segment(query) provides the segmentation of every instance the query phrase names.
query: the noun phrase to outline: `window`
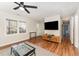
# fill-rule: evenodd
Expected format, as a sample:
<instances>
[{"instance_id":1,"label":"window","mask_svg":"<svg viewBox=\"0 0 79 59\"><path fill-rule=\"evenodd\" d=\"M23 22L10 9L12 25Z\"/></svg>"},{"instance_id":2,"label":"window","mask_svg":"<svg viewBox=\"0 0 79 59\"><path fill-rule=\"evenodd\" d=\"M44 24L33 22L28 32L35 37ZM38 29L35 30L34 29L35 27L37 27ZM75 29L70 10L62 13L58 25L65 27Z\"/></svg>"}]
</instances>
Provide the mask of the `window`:
<instances>
[{"instance_id":1,"label":"window","mask_svg":"<svg viewBox=\"0 0 79 59\"><path fill-rule=\"evenodd\" d=\"M19 25L19 33L26 33L26 22L21 22L20 20Z\"/></svg>"},{"instance_id":2,"label":"window","mask_svg":"<svg viewBox=\"0 0 79 59\"><path fill-rule=\"evenodd\" d=\"M17 21L13 20L9 20L8 18L7 23L7 34L12 34L17 33Z\"/></svg>"}]
</instances>

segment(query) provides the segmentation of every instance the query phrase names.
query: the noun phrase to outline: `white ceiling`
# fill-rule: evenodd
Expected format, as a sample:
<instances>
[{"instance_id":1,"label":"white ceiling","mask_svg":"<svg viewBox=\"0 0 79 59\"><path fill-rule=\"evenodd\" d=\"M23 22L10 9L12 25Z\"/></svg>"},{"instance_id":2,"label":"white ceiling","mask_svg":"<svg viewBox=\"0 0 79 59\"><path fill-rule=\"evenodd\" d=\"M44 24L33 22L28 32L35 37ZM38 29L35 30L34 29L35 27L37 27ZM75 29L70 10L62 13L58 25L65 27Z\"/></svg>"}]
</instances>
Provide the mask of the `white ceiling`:
<instances>
[{"instance_id":1,"label":"white ceiling","mask_svg":"<svg viewBox=\"0 0 79 59\"><path fill-rule=\"evenodd\" d=\"M76 11L78 7L79 9L79 3L77 2L26 2L23 4L32 5L38 6L38 9L33 9L29 8L28 10L30 11L30 14L29 14L26 12L19 9L17 10L13 10L13 8L17 6L15 3L11 2L0 2L0 11L10 12L15 14L19 14L21 16L28 17L36 19L43 19L44 17L56 15L66 16L70 16L74 14Z\"/></svg>"}]
</instances>

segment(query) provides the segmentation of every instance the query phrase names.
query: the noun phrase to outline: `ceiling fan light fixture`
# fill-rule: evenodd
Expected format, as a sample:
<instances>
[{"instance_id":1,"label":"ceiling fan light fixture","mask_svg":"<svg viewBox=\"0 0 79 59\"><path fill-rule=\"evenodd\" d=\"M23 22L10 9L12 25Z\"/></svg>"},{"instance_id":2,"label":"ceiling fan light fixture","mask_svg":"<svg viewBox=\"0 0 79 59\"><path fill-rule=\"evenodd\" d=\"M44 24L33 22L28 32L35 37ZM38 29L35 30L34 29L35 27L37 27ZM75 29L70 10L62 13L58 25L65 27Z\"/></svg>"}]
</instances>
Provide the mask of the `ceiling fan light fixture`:
<instances>
[{"instance_id":1,"label":"ceiling fan light fixture","mask_svg":"<svg viewBox=\"0 0 79 59\"><path fill-rule=\"evenodd\" d=\"M37 6L25 5L24 2L19 2L21 3L13 2L16 3L18 6L12 9L16 10L19 9L23 11L25 11L29 14L30 14L29 10L26 8L37 8Z\"/></svg>"},{"instance_id":2,"label":"ceiling fan light fixture","mask_svg":"<svg viewBox=\"0 0 79 59\"><path fill-rule=\"evenodd\" d=\"M20 10L24 11L24 8L20 7Z\"/></svg>"}]
</instances>

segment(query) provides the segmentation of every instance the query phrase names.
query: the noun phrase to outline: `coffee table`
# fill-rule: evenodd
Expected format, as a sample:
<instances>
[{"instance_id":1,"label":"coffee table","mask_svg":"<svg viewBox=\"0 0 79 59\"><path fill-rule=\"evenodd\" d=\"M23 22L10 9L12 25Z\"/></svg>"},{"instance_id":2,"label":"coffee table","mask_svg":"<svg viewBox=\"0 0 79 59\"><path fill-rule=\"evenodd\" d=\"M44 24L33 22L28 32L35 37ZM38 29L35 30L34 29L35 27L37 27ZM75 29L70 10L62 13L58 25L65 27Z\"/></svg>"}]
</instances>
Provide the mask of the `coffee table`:
<instances>
[{"instance_id":1,"label":"coffee table","mask_svg":"<svg viewBox=\"0 0 79 59\"><path fill-rule=\"evenodd\" d=\"M10 53L12 56L12 52L15 56L30 56L34 55L35 56L36 55L35 50L35 48L25 43L21 43L19 44L13 45L11 48L11 53Z\"/></svg>"}]
</instances>

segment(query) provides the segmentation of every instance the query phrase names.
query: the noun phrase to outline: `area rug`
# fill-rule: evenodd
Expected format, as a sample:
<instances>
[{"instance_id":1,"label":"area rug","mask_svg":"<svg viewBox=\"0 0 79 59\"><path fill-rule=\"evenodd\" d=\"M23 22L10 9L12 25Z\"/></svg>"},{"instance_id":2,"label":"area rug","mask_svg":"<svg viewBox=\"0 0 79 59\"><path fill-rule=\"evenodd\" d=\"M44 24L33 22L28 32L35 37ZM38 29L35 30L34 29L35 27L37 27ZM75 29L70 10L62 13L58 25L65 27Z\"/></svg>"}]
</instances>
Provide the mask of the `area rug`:
<instances>
[{"instance_id":1,"label":"area rug","mask_svg":"<svg viewBox=\"0 0 79 59\"><path fill-rule=\"evenodd\" d=\"M36 56L58 56L56 54L52 53L49 51L45 49L35 45L29 42L24 42L36 48Z\"/></svg>"}]
</instances>

